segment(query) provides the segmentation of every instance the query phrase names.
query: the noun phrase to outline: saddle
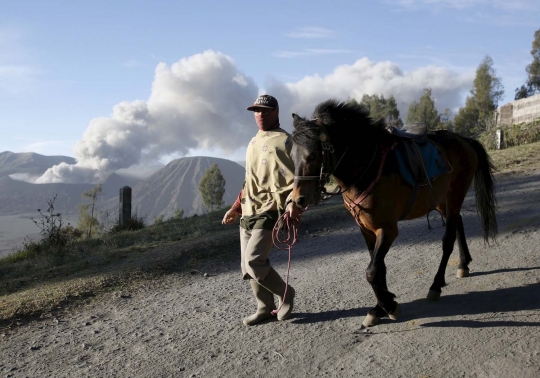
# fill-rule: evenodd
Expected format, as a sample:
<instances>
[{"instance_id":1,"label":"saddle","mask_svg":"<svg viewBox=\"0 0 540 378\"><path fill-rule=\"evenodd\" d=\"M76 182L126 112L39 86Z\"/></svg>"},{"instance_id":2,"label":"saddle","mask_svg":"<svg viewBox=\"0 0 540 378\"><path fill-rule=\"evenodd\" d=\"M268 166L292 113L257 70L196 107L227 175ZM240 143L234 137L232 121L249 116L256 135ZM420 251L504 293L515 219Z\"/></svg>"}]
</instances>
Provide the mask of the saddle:
<instances>
[{"instance_id":1,"label":"saddle","mask_svg":"<svg viewBox=\"0 0 540 378\"><path fill-rule=\"evenodd\" d=\"M433 188L431 183L436 177L449 172L451 169L446 160L441 157L441 154L437 147L427 136L427 127L425 124L417 123L405 126L401 130L395 127L389 128L390 133L397 137L398 141L395 152L402 178L413 187L413 189L403 213L400 218L401 221L406 218L415 203L418 192L420 186L429 186L428 190L429 196L426 200L430 201L429 206L430 210L428 213L428 227L431 229L429 222L429 212L436 209L432 192Z\"/></svg>"}]
</instances>

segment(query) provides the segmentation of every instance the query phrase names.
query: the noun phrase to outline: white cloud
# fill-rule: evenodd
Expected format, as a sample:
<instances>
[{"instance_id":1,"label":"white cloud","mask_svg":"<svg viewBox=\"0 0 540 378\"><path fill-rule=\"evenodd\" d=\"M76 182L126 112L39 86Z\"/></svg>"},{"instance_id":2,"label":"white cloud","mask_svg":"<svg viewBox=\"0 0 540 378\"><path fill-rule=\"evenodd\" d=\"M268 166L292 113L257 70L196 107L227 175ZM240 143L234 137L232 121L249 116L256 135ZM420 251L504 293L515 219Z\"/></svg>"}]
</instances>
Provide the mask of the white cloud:
<instances>
[{"instance_id":1,"label":"white cloud","mask_svg":"<svg viewBox=\"0 0 540 378\"><path fill-rule=\"evenodd\" d=\"M500 9L510 11L536 11L540 10L540 3L536 0L514 0L510 1L506 0L389 0L390 3L395 3L407 7L422 7L441 6L459 9L465 9L482 6L492 7L496 9Z\"/></svg>"},{"instance_id":2,"label":"white cloud","mask_svg":"<svg viewBox=\"0 0 540 378\"><path fill-rule=\"evenodd\" d=\"M320 27L301 27L303 28L298 28L293 32L286 33L286 36L293 38L316 39L327 39L336 37L339 34L335 31Z\"/></svg>"},{"instance_id":3,"label":"white cloud","mask_svg":"<svg viewBox=\"0 0 540 378\"><path fill-rule=\"evenodd\" d=\"M17 174L13 174L9 175L10 178L16 181L21 181L31 183L35 183L35 182L39 177L39 175L32 175L24 173L15 173Z\"/></svg>"},{"instance_id":4,"label":"white cloud","mask_svg":"<svg viewBox=\"0 0 540 378\"><path fill-rule=\"evenodd\" d=\"M93 119L74 149L77 164L56 166L48 170L38 181L42 183L49 182L94 182L103 177L103 172L109 172L135 165L143 161L157 161L160 157L175 153L183 157L192 150L200 148L213 148L226 152L232 152L249 141L255 128L251 112L246 111L246 107L252 104L258 93L258 88L251 79L240 72L231 58L218 52L207 51L178 61L170 66L162 62L157 65L150 98L146 101L121 102L115 106L111 116Z\"/></svg>"},{"instance_id":5,"label":"white cloud","mask_svg":"<svg viewBox=\"0 0 540 378\"><path fill-rule=\"evenodd\" d=\"M240 72L231 58L218 52L208 51L178 61L171 65L159 63L156 68L150 98L146 101L121 102L115 106L111 116L93 119L74 149L77 165L61 164L49 169L37 182L99 182L109 172L177 157L198 154L202 151L213 151L225 155L238 157L237 151L244 149L256 130L251 112L246 111L246 107L252 103L260 91L251 78ZM287 129L291 112L309 116L318 103L329 98L344 100L351 98L361 99L363 94L395 95L403 119L410 103L421 96L424 88L430 87L440 112L447 107L453 109L461 104L465 93L470 89L474 75L473 70L464 74L455 73L445 68L430 65L406 72L393 62L373 62L365 57L350 65L342 65L326 76L312 75L290 83L276 82L270 85L267 92L277 97L280 103L281 123Z\"/></svg>"},{"instance_id":6,"label":"white cloud","mask_svg":"<svg viewBox=\"0 0 540 378\"><path fill-rule=\"evenodd\" d=\"M50 168L40 177L35 182L36 184L49 183L69 183L73 184L88 183L96 183L101 182L106 178L107 172L94 169L78 165L71 165L63 162Z\"/></svg>"},{"instance_id":7,"label":"white cloud","mask_svg":"<svg viewBox=\"0 0 540 378\"><path fill-rule=\"evenodd\" d=\"M294 58L307 56L324 55L347 54L353 53L353 50L335 49L314 49L306 48L300 51L280 51L273 53L273 56L280 58Z\"/></svg>"},{"instance_id":8,"label":"white cloud","mask_svg":"<svg viewBox=\"0 0 540 378\"><path fill-rule=\"evenodd\" d=\"M463 97L471 87L474 76L474 70L460 75L442 67L432 66L423 67L405 73L397 64L390 62L373 62L366 58L361 58L351 65L343 65L338 67L330 74L322 77L318 75L308 76L296 82L284 84L276 82L269 88L269 92L275 95L280 102L282 113L289 114L293 112L309 117L317 104L330 98L336 98L343 101L353 97L359 101L364 94L392 95L396 98L401 117L404 118L411 102L420 98L424 88L432 88L432 94L436 102L436 107L442 112L445 108L456 109L463 101Z\"/></svg>"}]
</instances>

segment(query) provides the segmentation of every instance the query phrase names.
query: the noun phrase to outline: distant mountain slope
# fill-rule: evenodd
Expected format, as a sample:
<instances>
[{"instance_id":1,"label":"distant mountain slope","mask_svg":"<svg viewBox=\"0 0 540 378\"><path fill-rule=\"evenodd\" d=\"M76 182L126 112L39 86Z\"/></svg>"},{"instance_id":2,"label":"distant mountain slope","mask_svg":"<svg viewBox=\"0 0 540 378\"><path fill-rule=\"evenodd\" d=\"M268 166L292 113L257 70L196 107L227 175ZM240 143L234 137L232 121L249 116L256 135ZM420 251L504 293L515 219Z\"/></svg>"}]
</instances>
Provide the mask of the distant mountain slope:
<instances>
[{"instance_id":1,"label":"distant mountain slope","mask_svg":"<svg viewBox=\"0 0 540 378\"><path fill-rule=\"evenodd\" d=\"M33 184L21 181L12 180L9 176L0 178L0 214L5 215L32 213L37 213L37 209L44 211L47 209L47 202L57 195L55 203L55 210L63 214L76 214L78 211L77 206L83 202L81 197L83 192L88 190L95 186L91 184L65 184L61 183L47 184ZM140 181L135 179L126 177L122 177L116 174L110 174L102 185L102 192L99 198L100 204L112 198L118 198L120 188L124 186L135 186Z\"/></svg>"},{"instance_id":2,"label":"distant mountain slope","mask_svg":"<svg viewBox=\"0 0 540 378\"><path fill-rule=\"evenodd\" d=\"M102 185L102 191L98 205L99 210L106 210L111 214L118 213L118 199L120 187L132 186L132 209L150 222L161 213L167 218L173 215L176 209L184 209L185 215L201 214L206 211L198 188L199 182L213 163L218 165L226 181L226 191L223 199L226 205L233 204L244 181L245 169L238 164L229 160L209 157L189 157L175 160L143 181L134 178L111 173ZM78 213L77 206L83 202L81 196L83 192L89 190L96 185L88 184L35 184L15 180L7 175L15 173L26 173L38 176L51 166L65 160L66 157L49 157L31 153L25 154L15 154L8 151L0 154L0 177L0 214L5 215L36 213L37 209L46 210L47 202L57 195L55 209L65 215ZM67 163L75 163L68 159Z\"/></svg>"},{"instance_id":3,"label":"distant mountain slope","mask_svg":"<svg viewBox=\"0 0 540 378\"><path fill-rule=\"evenodd\" d=\"M238 195L244 181L245 169L238 164L229 160L210 157L188 157L174 160L166 166L132 188L132 211L143 217L149 222L162 213L166 219L174 214L175 209L184 209L185 215L201 214L206 211L203 204L198 187L200 181L211 165L217 163L226 181L226 191L223 199L226 205L231 205ZM118 199L108 201L104 206L112 212L118 212Z\"/></svg>"},{"instance_id":4,"label":"distant mountain slope","mask_svg":"<svg viewBox=\"0 0 540 378\"><path fill-rule=\"evenodd\" d=\"M41 175L48 169L63 162L70 164L75 164L76 160L73 158L65 156L46 156L35 153L15 153L8 151L0 153L0 177L3 177L14 174L25 175L31 177L36 177Z\"/></svg>"}]
</instances>

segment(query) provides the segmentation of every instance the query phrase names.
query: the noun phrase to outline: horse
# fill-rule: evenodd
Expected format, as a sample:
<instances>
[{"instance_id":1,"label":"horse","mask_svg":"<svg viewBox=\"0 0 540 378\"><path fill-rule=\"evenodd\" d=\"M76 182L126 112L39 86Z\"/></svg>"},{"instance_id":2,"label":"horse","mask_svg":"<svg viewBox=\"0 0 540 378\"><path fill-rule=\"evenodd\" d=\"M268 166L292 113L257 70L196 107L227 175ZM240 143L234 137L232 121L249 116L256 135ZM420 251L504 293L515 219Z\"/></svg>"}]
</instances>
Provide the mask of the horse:
<instances>
[{"instance_id":1,"label":"horse","mask_svg":"<svg viewBox=\"0 0 540 378\"><path fill-rule=\"evenodd\" d=\"M373 290L377 300L376 306L369 310L361 326L368 327L378 324L384 316L396 321L402 312L400 306L395 300L395 295L387 288L385 258L398 233L398 221L419 218L436 209L441 215L446 228L442 241L442 259L427 296L427 300L438 300L445 285L445 273L447 264L457 238L459 250L458 278L469 277L469 264L472 260L465 237L463 220L460 212L466 195L474 179L476 206L481 219L484 240L489 246L489 240L495 240L497 235L496 202L494 191L493 165L484 147L476 140L445 130L427 132L427 140L433 143L450 169L426 185L415 188L404 181L399 169L395 149L401 138L392 133L384 120L373 120L363 106L354 102L340 102L333 98L317 105L310 120L293 113L292 156L295 166L295 176L291 199L300 208L305 210L309 205L318 205L325 190L324 186L332 175L338 185L346 207L358 224L370 254L370 262L366 270L366 278Z\"/></svg>"}]
</instances>

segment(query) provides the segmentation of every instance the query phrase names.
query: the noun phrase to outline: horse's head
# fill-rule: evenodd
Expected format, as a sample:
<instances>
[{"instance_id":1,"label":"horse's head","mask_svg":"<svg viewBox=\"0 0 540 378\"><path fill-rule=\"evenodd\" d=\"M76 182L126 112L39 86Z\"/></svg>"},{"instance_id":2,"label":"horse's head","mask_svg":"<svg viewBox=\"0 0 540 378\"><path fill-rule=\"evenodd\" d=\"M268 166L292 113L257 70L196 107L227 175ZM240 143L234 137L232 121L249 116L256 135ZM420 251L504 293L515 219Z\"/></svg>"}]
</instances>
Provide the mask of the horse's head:
<instances>
[{"instance_id":1,"label":"horse's head","mask_svg":"<svg viewBox=\"0 0 540 378\"><path fill-rule=\"evenodd\" d=\"M292 199L298 207L305 208L311 204L317 205L321 199L321 189L326 182L326 178L324 170L325 156L323 152L328 140L328 135L322 123L317 120L308 120L293 113L293 124L294 128L293 137L293 145L291 154L295 167L295 177L292 195Z\"/></svg>"},{"instance_id":2,"label":"horse's head","mask_svg":"<svg viewBox=\"0 0 540 378\"><path fill-rule=\"evenodd\" d=\"M293 113L293 121L294 129L292 137L293 142L292 155L295 166L295 176L292 199L298 206L304 208L311 204L318 204L321 199L321 193L330 176L335 174L343 182L353 184L357 178L350 173L369 164L378 145L390 145L393 141L393 137L386 131L386 124L384 120L378 120L374 121L370 118L369 113L362 105L355 102L341 102L331 99L317 105L310 121ZM347 159L343 159L348 150ZM330 137L328 130L332 133Z\"/></svg>"}]
</instances>

